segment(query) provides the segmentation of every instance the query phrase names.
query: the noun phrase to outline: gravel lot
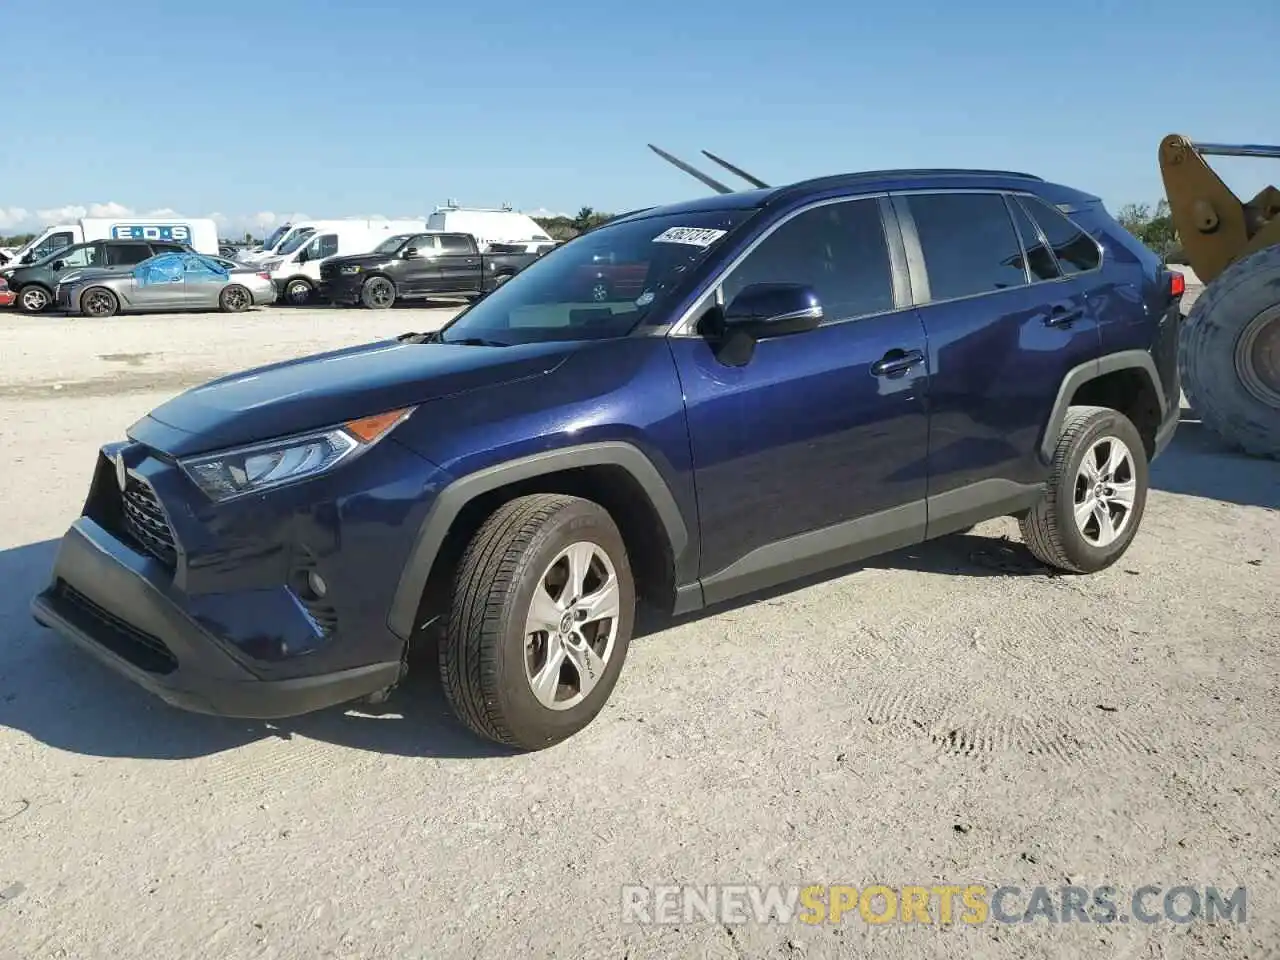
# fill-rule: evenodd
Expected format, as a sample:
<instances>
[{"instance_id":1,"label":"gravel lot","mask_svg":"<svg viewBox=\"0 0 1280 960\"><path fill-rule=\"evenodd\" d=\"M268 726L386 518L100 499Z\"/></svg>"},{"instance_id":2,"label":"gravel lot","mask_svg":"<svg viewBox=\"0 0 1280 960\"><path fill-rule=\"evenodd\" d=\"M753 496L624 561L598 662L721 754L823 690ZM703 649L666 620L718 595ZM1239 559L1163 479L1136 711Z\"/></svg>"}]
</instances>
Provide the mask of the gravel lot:
<instances>
[{"instance_id":1,"label":"gravel lot","mask_svg":"<svg viewBox=\"0 0 1280 960\"><path fill-rule=\"evenodd\" d=\"M595 957L992 957L1240 958L1272 955L1280 941L1280 657L1276 645L1280 608L1280 465L1224 454L1187 409L1174 446L1155 466L1144 528L1124 561L1091 578L1050 577L1029 558L1007 520L681 623L646 623L610 706L586 732L550 751L517 757L494 751L453 726L429 671L420 672L378 712L337 710L275 725L221 720L173 712L32 623L26 604L45 581L58 537L81 508L96 448L174 391L247 365L440 324L451 310L266 310L243 316L128 317L103 323L0 314L0 439L8 458L0 490L0 958ZM868 925L854 913L841 925L621 925L621 885L722 883L1116 885L1122 899L1142 885L1248 888L1247 924Z\"/></svg>"}]
</instances>

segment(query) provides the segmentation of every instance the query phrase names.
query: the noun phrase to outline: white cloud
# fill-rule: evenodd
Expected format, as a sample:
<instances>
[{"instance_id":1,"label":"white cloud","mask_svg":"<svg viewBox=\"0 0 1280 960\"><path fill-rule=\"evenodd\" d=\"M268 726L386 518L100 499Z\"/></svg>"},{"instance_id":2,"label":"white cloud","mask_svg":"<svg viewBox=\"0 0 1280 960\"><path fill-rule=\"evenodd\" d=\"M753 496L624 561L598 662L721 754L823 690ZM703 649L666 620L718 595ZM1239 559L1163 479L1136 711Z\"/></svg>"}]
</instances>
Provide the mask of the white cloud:
<instances>
[{"instance_id":1,"label":"white cloud","mask_svg":"<svg viewBox=\"0 0 1280 960\"><path fill-rule=\"evenodd\" d=\"M566 213L553 211L546 208L537 208L537 209L525 212L528 216L541 219L556 218L562 218L571 219L572 215Z\"/></svg>"}]
</instances>

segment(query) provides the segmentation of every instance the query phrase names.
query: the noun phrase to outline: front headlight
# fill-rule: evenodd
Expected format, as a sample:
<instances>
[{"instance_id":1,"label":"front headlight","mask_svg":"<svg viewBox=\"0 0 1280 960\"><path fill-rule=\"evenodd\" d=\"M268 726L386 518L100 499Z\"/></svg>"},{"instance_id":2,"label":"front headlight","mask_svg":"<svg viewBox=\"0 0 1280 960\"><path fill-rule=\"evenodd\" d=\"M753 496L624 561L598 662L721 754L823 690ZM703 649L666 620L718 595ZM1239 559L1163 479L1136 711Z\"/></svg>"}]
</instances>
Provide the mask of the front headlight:
<instances>
[{"instance_id":1,"label":"front headlight","mask_svg":"<svg viewBox=\"0 0 1280 960\"><path fill-rule=\"evenodd\" d=\"M413 408L404 408L348 422L336 427L201 456L179 460L179 467L209 498L220 502L322 475L351 460L373 446L413 412Z\"/></svg>"},{"instance_id":2,"label":"front headlight","mask_svg":"<svg viewBox=\"0 0 1280 960\"><path fill-rule=\"evenodd\" d=\"M361 273L361 265L345 265L341 267L341 274L351 275Z\"/></svg>"}]
</instances>

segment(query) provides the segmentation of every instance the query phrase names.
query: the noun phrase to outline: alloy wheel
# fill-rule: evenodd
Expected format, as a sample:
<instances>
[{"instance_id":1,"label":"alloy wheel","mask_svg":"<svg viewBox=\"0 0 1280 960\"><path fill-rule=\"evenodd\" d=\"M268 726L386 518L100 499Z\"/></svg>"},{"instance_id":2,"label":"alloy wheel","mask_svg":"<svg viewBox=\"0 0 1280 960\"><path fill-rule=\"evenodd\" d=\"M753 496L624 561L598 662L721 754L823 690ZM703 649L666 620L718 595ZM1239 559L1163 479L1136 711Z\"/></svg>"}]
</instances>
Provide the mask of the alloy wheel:
<instances>
[{"instance_id":1,"label":"alloy wheel","mask_svg":"<svg viewBox=\"0 0 1280 960\"><path fill-rule=\"evenodd\" d=\"M88 316L101 317L110 315L113 311L114 304L111 296L107 291L99 289L90 292L84 299L82 309Z\"/></svg>"},{"instance_id":2,"label":"alloy wheel","mask_svg":"<svg viewBox=\"0 0 1280 960\"><path fill-rule=\"evenodd\" d=\"M226 291L224 295L226 305L233 310L243 310L247 305L248 301L246 293L242 290L238 288L231 288Z\"/></svg>"},{"instance_id":3,"label":"alloy wheel","mask_svg":"<svg viewBox=\"0 0 1280 960\"><path fill-rule=\"evenodd\" d=\"M596 543L582 541L573 543L559 553L536 583L525 626L525 672L536 699L550 710L567 710L583 702L603 676L615 649L619 625L620 593L616 570L606 551Z\"/></svg>"},{"instance_id":4,"label":"alloy wheel","mask_svg":"<svg viewBox=\"0 0 1280 960\"><path fill-rule=\"evenodd\" d=\"M34 287L22 292L22 301L24 308L30 311L35 312L41 311L47 307L49 303L49 296L44 290L38 287Z\"/></svg>"},{"instance_id":5,"label":"alloy wheel","mask_svg":"<svg viewBox=\"0 0 1280 960\"><path fill-rule=\"evenodd\" d=\"M1116 437L1104 436L1093 443L1082 460L1075 479L1073 509L1076 525L1083 538L1094 547L1107 547L1118 539L1127 529L1133 511L1137 490L1133 455L1128 446Z\"/></svg>"}]
</instances>

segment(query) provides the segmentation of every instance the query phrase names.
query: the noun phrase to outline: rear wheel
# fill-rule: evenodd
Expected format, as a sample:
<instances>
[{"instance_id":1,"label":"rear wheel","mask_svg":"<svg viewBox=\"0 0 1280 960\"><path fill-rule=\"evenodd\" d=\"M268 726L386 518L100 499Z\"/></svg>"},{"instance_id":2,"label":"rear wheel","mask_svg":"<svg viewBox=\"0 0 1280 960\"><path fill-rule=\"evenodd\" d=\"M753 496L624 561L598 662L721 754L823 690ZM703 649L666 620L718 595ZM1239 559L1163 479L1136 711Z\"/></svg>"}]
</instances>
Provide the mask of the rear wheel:
<instances>
[{"instance_id":1,"label":"rear wheel","mask_svg":"<svg viewBox=\"0 0 1280 960\"><path fill-rule=\"evenodd\" d=\"M1280 459L1280 245L1272 245L1233 264L1212 281L1194 305L1183 326L1179 353L1183 388L1204 425L1231 444L1250 454Z\"/></svg>"},{"instance_id":2,"label":"rear wheel","mask_svg":"<svg viewBox=\"0 0 1280 960\"><path fill-rule=\"evenodd\" d=\"M1082 406L1069 408L1056 448L1050 476L1043 499L1019 519L1023 539L1034 556L1047 565L1075 573L1093 573L1109 567L1125 553L1137 532L1144 511L1148 485L1148 463L1143 441L1134 424L1120 412L1109 408Z\"/></svg>"},{"instance_id":3,"label":"rear wheel","mask_svg":"<svg viewBox=\"0 0 1280 960\"><path fill-rule=\"evenodd\" d=\"M38 285L33 284L22 288L18 292L18 304L21 311L28 314L35 314L43 312L52 304L52 297L49 291Z\"/></svg>"},{"instance_id":4,"label":"rear wheel","mask_svg":"<svg viewBox=\"0 0 1280 960\"><path fill-rule=\"evenodd\" d=\"M514 499L496 510L473 537L462 558L455 581L448 629L441 641L439 656L442 684L454 712L474 732L494 741L528 750L544 749L573 735L594 720L612 692L625 661L634 622L635 592L627 553L622 537L608 512L592 501L558 494L536 494Z\"/></svg>"},{"instance_id":5,"label":"rear wheel","mask_svg":"<svg viewBox=\"0 0 1280 960\"><path fill-rule=\"evenodd\" d=\"M97 318L108 318L115 315L119 309L119 300L113 292L103 287L91 287L82 294L80 302L81 313L87 316Z\"/></svg>"},{"instance_id":6,"label":"rear wheel","mask_svg":"<svg viewBox=\"0 0 1280 960\"><path fill-rule=\"evenodd\" d=\"M394 304L396 297L395 288L391 281L383 277L373 277L365 281L361 289L360 299L363 306L368 309L388 309Z\"/></svg>"},{"instance_id":7,"label":"rear wheel","mask_svg":"<svg viewBox=\"0 0 1280 960\"><path fill-rule=\"evenodd\" d=\"M253 300L250 291L246 288L237 284L232 284L224 289L220 296L220 307L223 312L233 313L244 312L252 306Z\"/></svg>"}]
</instances>

